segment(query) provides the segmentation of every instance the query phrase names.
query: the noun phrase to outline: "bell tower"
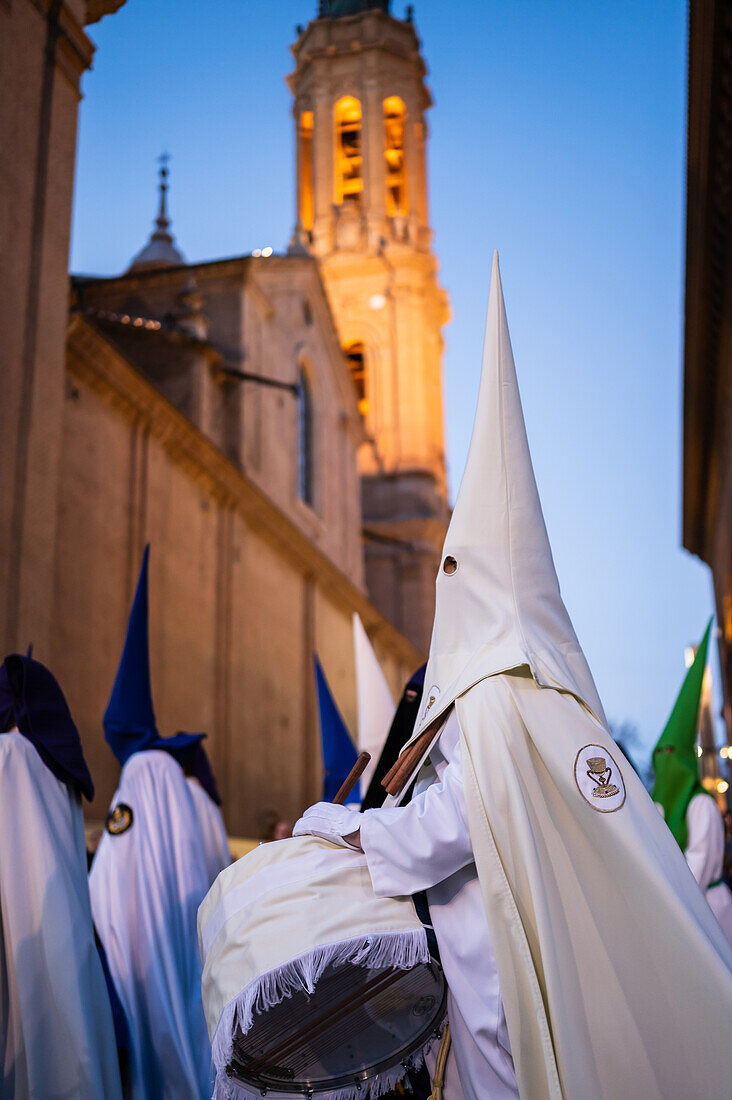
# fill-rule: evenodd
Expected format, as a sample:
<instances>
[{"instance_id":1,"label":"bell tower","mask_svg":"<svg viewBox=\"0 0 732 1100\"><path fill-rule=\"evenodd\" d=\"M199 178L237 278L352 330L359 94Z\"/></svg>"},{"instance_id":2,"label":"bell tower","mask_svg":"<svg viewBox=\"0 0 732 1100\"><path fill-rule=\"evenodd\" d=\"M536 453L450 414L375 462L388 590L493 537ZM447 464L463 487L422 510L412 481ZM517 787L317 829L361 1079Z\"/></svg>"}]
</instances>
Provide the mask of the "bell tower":
<instances>
[{"instance_id":1,"label":"bell tower","mask_svg":"<svg viewBox=\"0 0 732 1100\"><path fill-rule=\"evenodd\" d=\"M297 151L297 208L292 250L305 249L317 257L356 389L367 438L359 456L367 586L374 605L420 648L428 648L434 605L434 582L448 519L444 446L441 364L443 345L441 329L450 317L446 292L439 286L428 216L426 167L427 111L432 101L425 80L426 71L410 5L403 20L390 14L390 0L320 0L318 17L302 28L292 48L296 65L288 80L292 92Z\"/></svg>"}]
</instances>

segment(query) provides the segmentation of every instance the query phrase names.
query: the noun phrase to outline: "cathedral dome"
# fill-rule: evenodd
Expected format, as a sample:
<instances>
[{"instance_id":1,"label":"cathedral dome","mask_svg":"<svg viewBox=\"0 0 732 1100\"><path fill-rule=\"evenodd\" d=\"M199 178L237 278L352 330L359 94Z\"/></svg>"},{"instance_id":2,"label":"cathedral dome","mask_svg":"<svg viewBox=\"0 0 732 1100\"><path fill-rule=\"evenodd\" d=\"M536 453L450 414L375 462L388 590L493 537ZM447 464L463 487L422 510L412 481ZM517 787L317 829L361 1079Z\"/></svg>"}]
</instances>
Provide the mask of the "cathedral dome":
<instances>
[{"instance_id":1,"label":"cathedral dome","mask_svg":"<svg viewBox=\"0 0 732 1100\"><path fill-rule=\"evenodd\" d=\"M169 232L158 229L152 233L150 239L143 249L134 257L128 269L129 272L159 268L184 265L186 261L181 252L176 248L173 237Z\"/></svg>"}]
</instances>

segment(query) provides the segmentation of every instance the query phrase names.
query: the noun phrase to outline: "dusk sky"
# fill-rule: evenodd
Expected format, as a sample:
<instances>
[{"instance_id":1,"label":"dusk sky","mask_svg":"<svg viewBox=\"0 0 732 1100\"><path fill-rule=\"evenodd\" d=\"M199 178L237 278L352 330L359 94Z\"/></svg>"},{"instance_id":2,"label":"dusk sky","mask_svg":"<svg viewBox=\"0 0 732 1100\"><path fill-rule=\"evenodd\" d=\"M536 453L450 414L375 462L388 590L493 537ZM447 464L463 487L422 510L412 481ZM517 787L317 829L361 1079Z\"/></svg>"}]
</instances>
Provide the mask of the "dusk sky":
<instances>
[{"instance_id":1,"label":"dusk sky","mask_svg":"<svg viewBox=\"0 0 732 1100\"><path fill-rule=\"evenodd\" d=\"M470 436L477 389L492 250L499 248L505 297L533 459L563 594L612 723L636 722L647 753L660 732L684 674L684 646L699 640L712 607L709 570L681 549L681 422L685 157L686 5L680 0L501 0L416 0L415 14L435 103L430 115L431 216L442 283L450 294L453 318L447 327L444 372L447 448L452 496L457 491ZM83 80L71 270L91 274L119 274L147 239L155 212L157 155L171 152L171 214L178 245L191 262L240 254L266 245L285 251L294 219L293 129L285 74L291 70L295 26L315 16L318 0L130 0L116 15L89 29L98 49L93 70ZM392 14L404 16L405 2L396 0Z\"/></svg>"}]
</instances>

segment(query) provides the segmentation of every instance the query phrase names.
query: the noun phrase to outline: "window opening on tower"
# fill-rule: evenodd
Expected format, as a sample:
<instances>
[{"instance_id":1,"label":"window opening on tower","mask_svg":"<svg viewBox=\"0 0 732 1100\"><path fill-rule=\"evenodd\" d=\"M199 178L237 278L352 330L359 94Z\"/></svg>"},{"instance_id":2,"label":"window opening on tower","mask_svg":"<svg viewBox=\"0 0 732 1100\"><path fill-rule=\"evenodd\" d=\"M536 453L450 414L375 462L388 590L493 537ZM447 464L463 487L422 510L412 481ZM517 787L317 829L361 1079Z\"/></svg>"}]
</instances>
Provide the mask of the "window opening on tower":
<instances>
[{"instance_id":1,"label":"window opening on tower","mask_svg":"<svg viewBox=\"0 0 732 1100\"><path fill-rule=\"evenodd\" d=\"M361 342L354 342L345 349L351 375L356 390L359 412L363 418L369 412L369 404L366 384L367 380L364 347Z\"/></svg>"},{"instance_id":2,"label":"window opening on tower","mask_svg":"<svg viewBox=\"0 0 732 1100\"><path fill-rule=\"evenodd\" d=\"M362 115L360 102L352 96L344 96L336 103L335 112L336 142L336 161L335 202L340 205L345 201L357 201L363 189L361 143L361 133Z\"/></svg>"},{"instance_id":3,"label":"window opening on tower","mask_svg":"<svg viewBox=\"0 0 732 1100\"><path fill-rule=\"evenodd\" d=\"M313 226L314 207L313 194L313 165L312 160L314 117L312 110L306 110L301 113L298 133L299 145L299 166L300 172L299 189L300 221L302 228L309 232Z\"/></svg>"},{"instance_id":4,"label":"window opening on tower","mask_svg":"<svg viewBox=\"0 0 732 1100\"><path fill-rule=\"evenodd\" d=\"M399 96L389 96L384 101L385 149L386 175L386 203L388 216L403 215L407 213L405 151L404 147L406 112L405 104Z\"/></svg>"},{"instance_id":5,"label":"window opening on tower","mask_svg":"<svg viewBox=\"0 0 732 1100\"><path fill-rule=\"evenodd\" d=\"M311 391L306 372L301 366L298 373L297 416L297 491L300 499L312 506L314 502L313 469L313 412Z\"/></svg>"}]
</instances>

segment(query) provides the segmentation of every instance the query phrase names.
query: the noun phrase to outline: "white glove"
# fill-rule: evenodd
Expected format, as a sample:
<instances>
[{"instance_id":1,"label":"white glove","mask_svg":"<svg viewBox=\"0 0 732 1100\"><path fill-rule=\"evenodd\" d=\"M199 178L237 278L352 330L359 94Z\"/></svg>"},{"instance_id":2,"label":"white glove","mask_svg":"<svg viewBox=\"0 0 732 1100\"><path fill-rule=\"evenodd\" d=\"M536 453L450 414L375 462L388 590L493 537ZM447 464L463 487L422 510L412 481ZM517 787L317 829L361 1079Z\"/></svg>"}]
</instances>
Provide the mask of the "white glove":
<instances>
[{"instance_id":1,"label":"white glove","mask_svg":"<svg viewBox=\"0 0 732 1100\"><path fill-rule=\"evenodd\" d=\"M319 802L307 809L304 814L295 824L292 836L312 835L322 838L342 846L361 851L358 835L362 815L346 806L323 802Z\"/></svg>"}]
</instances>

